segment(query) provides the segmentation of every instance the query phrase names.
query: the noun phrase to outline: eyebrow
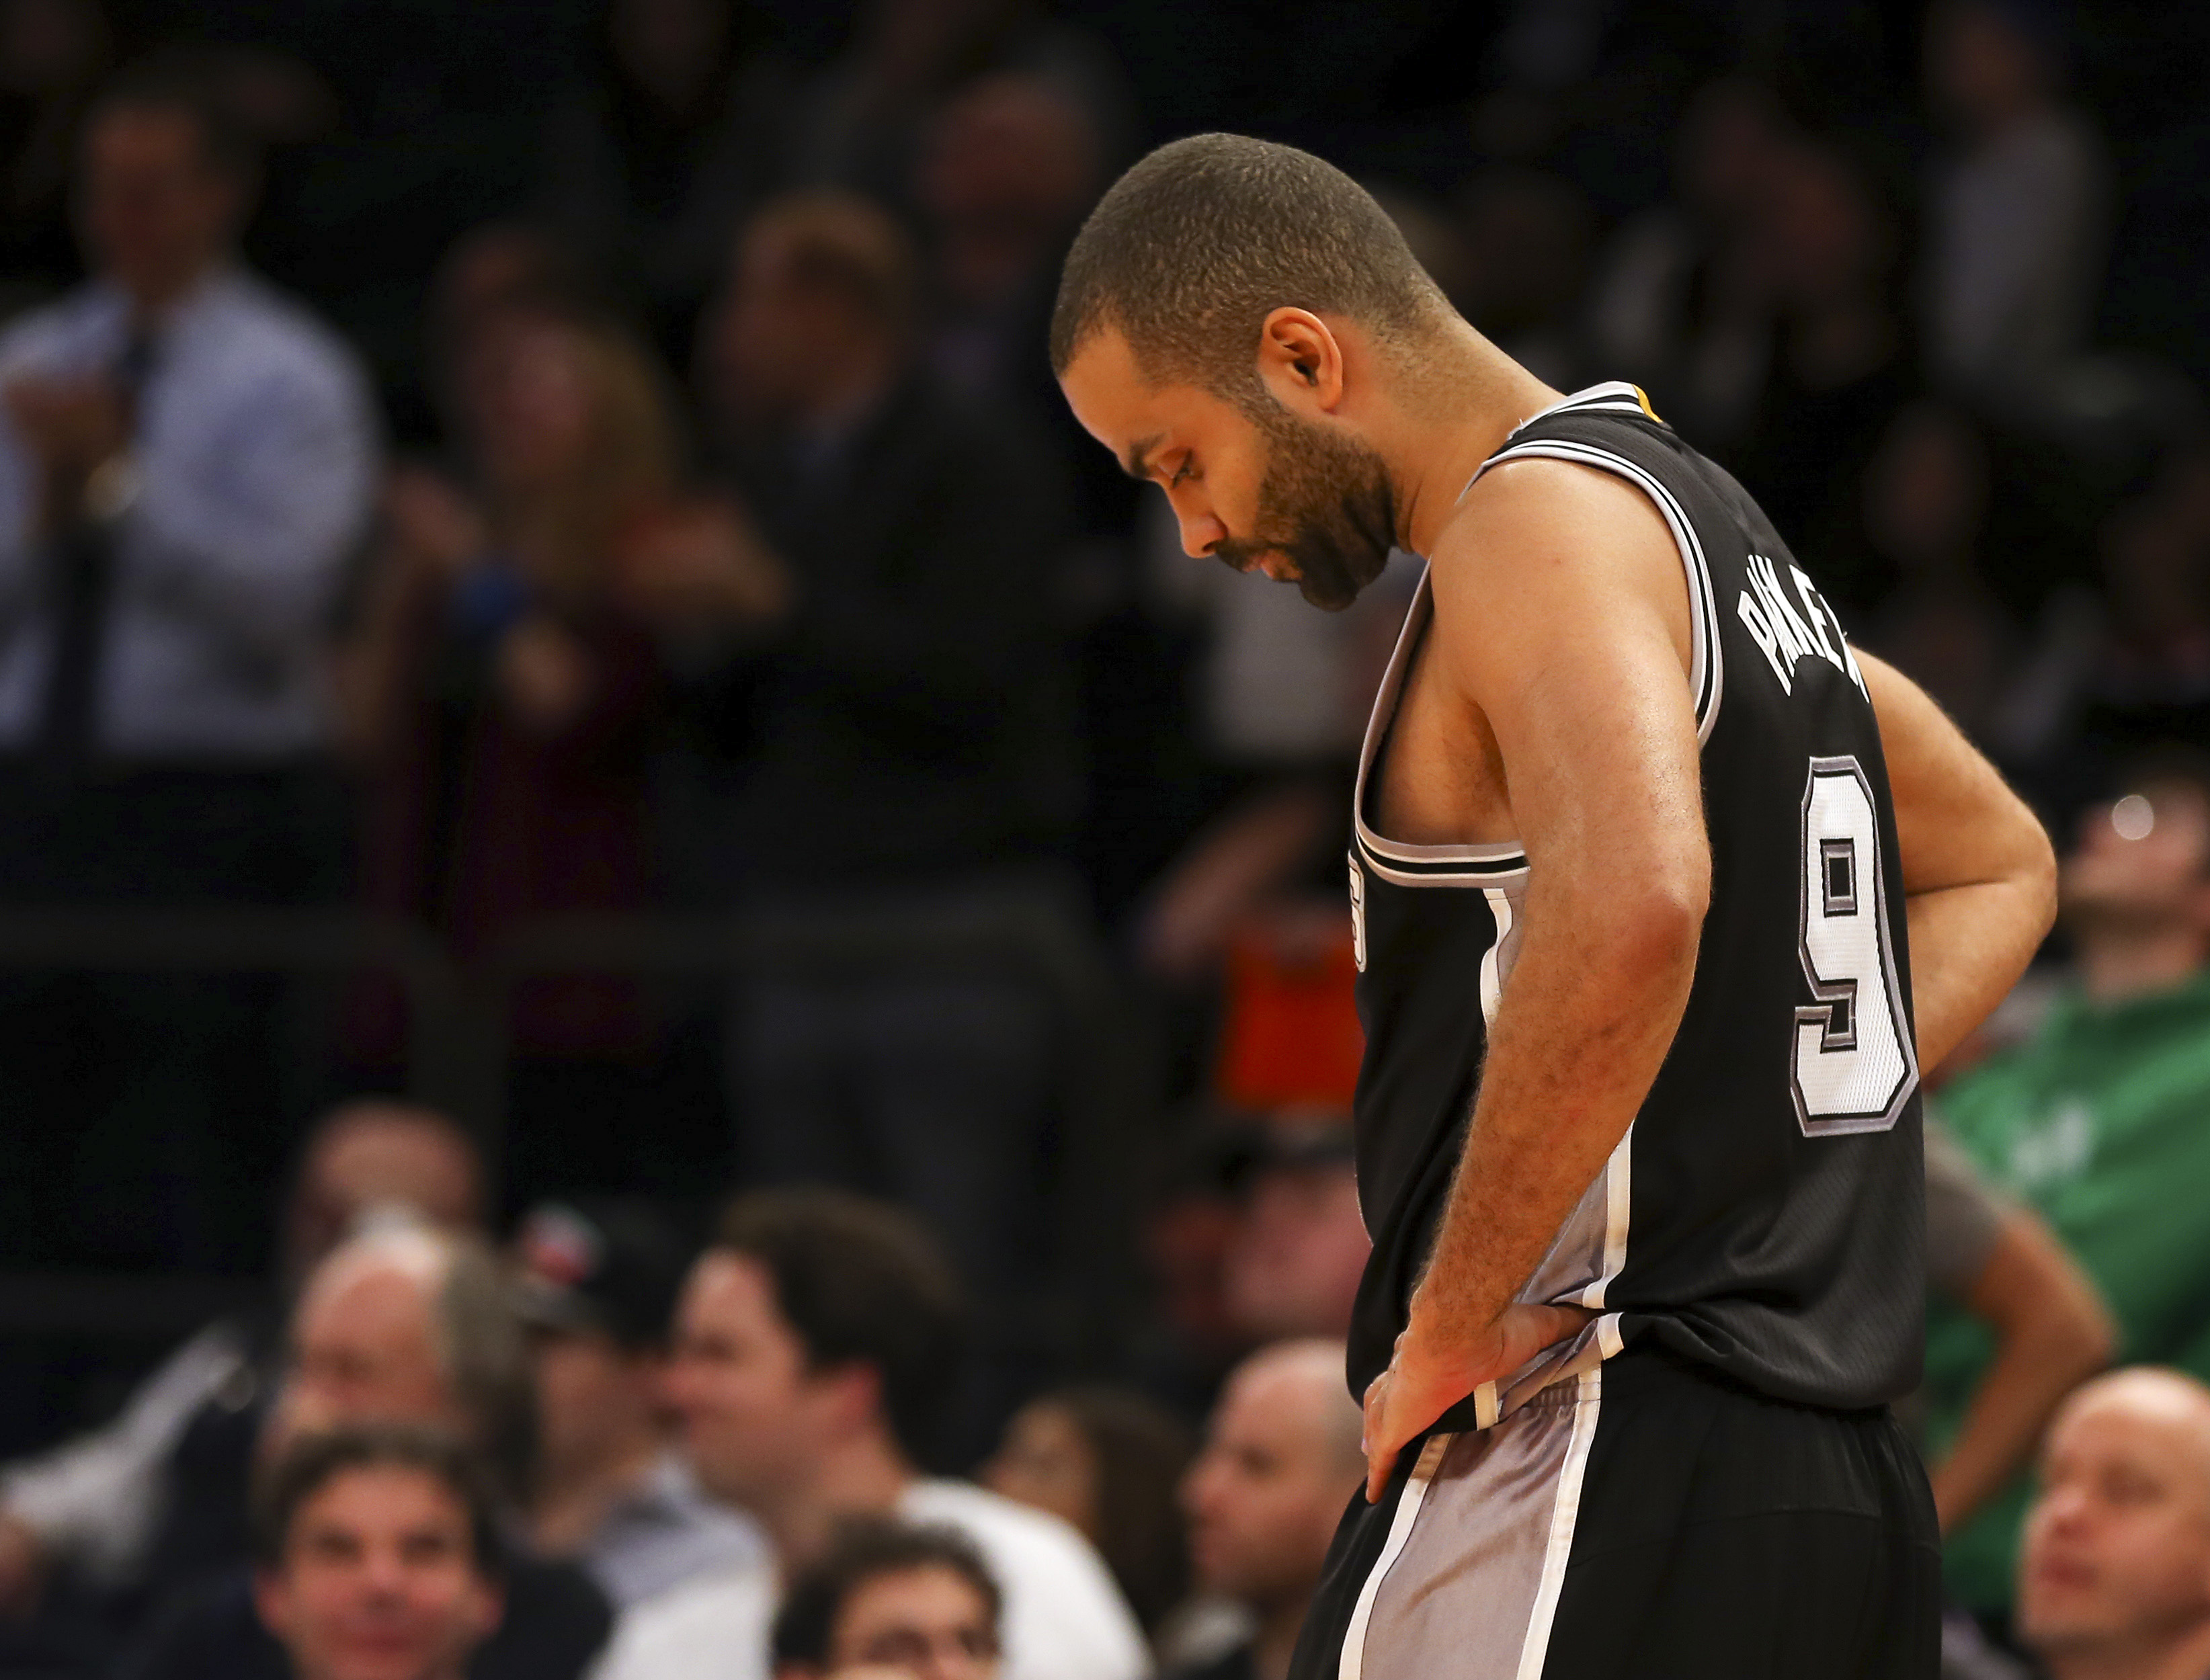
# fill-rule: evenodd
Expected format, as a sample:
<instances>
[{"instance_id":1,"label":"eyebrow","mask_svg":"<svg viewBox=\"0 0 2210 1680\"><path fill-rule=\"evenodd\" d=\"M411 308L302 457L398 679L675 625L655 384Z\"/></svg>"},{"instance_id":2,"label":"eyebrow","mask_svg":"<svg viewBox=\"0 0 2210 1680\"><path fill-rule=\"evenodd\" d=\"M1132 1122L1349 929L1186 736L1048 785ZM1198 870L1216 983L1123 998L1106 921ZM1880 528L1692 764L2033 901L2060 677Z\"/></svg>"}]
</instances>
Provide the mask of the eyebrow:
<instances>
[{"instance_id":1,"label":"eyebrow","mask_svg":"<svg viewBox=\"0 0 2210 1680\"><path fill-rule=\"evenodd\" d=\"M1132 444L1121 462L1122 470L1130 478L1141 481L1147 481L1154 476L1154 469L1149 459L1150 453L1162 441L1163 434L1155 434Z\"/></svg>"}]
</instances>

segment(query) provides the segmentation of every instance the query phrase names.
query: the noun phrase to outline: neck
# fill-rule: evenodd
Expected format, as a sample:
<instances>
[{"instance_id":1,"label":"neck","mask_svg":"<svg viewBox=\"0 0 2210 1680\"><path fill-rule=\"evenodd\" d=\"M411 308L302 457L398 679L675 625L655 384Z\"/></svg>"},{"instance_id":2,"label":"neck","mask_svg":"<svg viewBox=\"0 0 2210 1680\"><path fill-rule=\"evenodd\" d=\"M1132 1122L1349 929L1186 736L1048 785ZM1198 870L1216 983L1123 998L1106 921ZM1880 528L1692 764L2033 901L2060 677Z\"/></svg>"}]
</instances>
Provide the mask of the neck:
<instances>
[{"instance_id":1,"label":"neck","mask_svg":"<svg viewBox=\"0 0 2210 1680\"><path fill-rule=\"evenodd\" d=\"M648 1420L585 1453L546 1456L532 1530L540 1550L559 1557L582 1550L613 1506L648 1476L659 1459L662 1444Z\"/></svg>"},{"instance_id":2,"label":"neck","mask_svg":"<svg viewBox=\"0 0 2210 1680\"><path fill-rule=\"evenodd\" d=\"M753 1502L749 1508L768 1532L787 1578L823 1552L838 1520L854 1515L889 1515L915 1477L914 1467L885 1432L871 1431L830 1451L810 1480Z\"/></svg>"},{"instance_id":3,"label":"neck","mask_svg":"<svg viewBox=\"0 0 2210 1680\"><path fill-rule=\"evenodd\" d=\"M1252 1647L1253 1666L1257 1680L1287 1680L1295 1648L1309 1607L1309 1597L1298 1595L1283 1602L1259 1608L1259 1627Z\"/></svg>"},{"instance_id":4,"label":"neck","mask_svg":"<svg viewBox=\"0 0 2210 1680\"><path fill-rule=\"evenodd\" d=\"M223 265L221 257L216 254L172 272L116 277L116 282L130 303L134 319L142 328L159 328L186 298Z\"/></svg>"},{"instance_id":5,"label":"neck","mask_svg":"<svg viewBox=\"0 0 2210 1680\"><path fill-rule=\"evenodd\" d=\"M2145 1637L2045 1653L2043 1660L2051 1680L2201 1680L2210 1672L2210 1621L2174 1635Z\"/></svg>"},{"instance_id":6,"label":"neck","mask_svg":"<svg viewBox=\"0 0 2210 1680\"><path fill-rule=\"evenodd\" d=\"M1413 553L1430 556L1473 477L1519 425L1560 399L1560 395L1510 359L1464 322L1452 320L1433 353L1422 350L1422 376L1377 431L1383 457L1396 465L1399 545Z\"/></svg>"},{"instance_id":7,"label":"neck","mask_svg":"<svg viewBox=\"0 0 2210 1680\"><path fill-rule=\"evenodd\" d=\"M2177 925L2100 927L2081 936L2079 947L2079 969L2085 994L2096 1003L2113 1004L2178 987L2199 972L2209 954L2202 933L2183 924Z\"/></svg>"}]
</instances>

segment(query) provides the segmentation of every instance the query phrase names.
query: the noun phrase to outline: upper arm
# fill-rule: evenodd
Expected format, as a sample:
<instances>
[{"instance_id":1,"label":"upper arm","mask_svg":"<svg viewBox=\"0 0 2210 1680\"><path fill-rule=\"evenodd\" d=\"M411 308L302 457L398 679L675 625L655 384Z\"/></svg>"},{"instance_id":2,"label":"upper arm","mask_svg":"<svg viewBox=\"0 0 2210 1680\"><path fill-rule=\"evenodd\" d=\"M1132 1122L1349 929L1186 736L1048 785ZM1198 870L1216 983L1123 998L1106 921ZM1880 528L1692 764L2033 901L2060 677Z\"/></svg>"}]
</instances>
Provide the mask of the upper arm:
<instances>
[{"instance_id":1,"label":"upper arm","mask_svg":"<svg viewBox=\"0 0 2210 1680\"><path fill-rule=\"evenodd\" d=\"M1494 737L1515 827L1531 864L1551 876L1579 876L1609 894L1649 892L1700 914L1709 893L1710 856L1702 806L1700 746L1688 674L1692 645L1686 575L1669 527L1642 493L1609 473L1537 460L1511 464L1483 476L1467 513L1440 544L1433 572L1439 651L1456 689L1470 700Z\"/></svg>"},{"instance_id":2,"label":"upper arm","mask_svg":"<svg viewBox=\"0 0 2210 1680\"><path fill-rule=\"evenodd\" d=\"M1856 653L1876 714L1897 828L1905 893L1912 894L2002 881L2038 882L2053 894L2054 861L2048 837L2032 812L1936 704L1905 676L1860 648Z\"/></svg>"}]
</instances>

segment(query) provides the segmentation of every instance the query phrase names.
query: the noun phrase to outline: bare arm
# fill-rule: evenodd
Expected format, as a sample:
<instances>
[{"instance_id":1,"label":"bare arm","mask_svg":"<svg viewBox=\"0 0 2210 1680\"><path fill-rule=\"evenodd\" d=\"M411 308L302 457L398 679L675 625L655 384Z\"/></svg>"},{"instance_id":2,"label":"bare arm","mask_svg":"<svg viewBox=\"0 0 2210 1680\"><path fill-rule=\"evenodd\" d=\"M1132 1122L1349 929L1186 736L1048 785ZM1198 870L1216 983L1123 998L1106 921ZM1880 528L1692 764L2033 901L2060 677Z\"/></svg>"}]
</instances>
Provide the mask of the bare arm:
<instances>
[{"instance_id":1,"label":"bare arm","mask_svg":"<svg viewBox=\"0 0 2210 1680\"><path fill-rule=\"evenodd\" d=\"M1431 653L1492 732L1509 779L1511 815L1531 865L1519 955L1494 1021L1464 1154L1397 1359L1367 1400L1371 1496L1377 1496L1398 1451L1449 1406L1569 1331L1585 1316L1576 1310L1513 1306L1513 1299L1630 1124L1655 1078L1688 1003L1711 879L1696 726L1684 671L1688 632L1682 569L1670 535L1640 494L1612 479L1540 463L1537 473L1499 473L1479 486L1479 552L1453 555L1446 538L1434 568L1437 624Z\"/></svg>"},{"instance_id":2,"label":"bare arm","mask_svg":"<svg viewBox=\"0 0 2210 1680\"><path fill-rule=\"evenodd\" d=\"M2073 1388L2107 1364L2116 1348L2116 1328L2097 1290L2036 1213L2014 1207L1964 1304L1996 1334L1997 1352L1974 1393L1951 1451L1930 1475L1941 1530L1952 1533L2026 1463L2053 1410Z\"/></svg>"},{"instance_id":3,"label":"bare arm","mask_svg":"<svg viewBox=\"0 0 2210 1680\"><path fill-rule=\"evenodd\" d=\"M2055 862L2049 840L2030 810L2005 786L1997 772L1917 686L1883 661L1860 651L1857 656L1878 720L1898 833L1906 896L1914 1010L1920 1068L1933 1069L1990 1014L2018 979L2052 924L2056 910Z\"/></svg>"}]
</instances>

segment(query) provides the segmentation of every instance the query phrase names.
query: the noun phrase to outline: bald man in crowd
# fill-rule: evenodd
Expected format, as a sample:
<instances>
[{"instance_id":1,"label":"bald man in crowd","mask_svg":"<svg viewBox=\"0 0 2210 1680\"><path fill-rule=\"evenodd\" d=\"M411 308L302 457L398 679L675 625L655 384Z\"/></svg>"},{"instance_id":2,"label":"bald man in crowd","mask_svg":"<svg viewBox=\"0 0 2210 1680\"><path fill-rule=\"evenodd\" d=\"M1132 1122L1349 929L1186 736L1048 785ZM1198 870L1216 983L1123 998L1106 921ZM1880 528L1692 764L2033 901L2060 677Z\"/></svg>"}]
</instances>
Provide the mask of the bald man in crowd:
<instances>
[{"instance_id":1,"label":"bald man in crowd","mask_svg":"<svg viewBox=\"0 0 2210 1680\"><path fill-rule=\"evenodd\" d=\"M307 1137L279 1219L276 1290L260 1305L218 1319L186 1341L142 1383L108 1425L0 1472L0 1611L38 1613L54 1636L100 1638L127 1628L207 1557L242 1556L246 1544L245 1471L282 1363L282 1332L291 1298L311 1271L371 1209L395 1208L442 1229L474 1230L482 1222L481 1168L474 1146L453 1122L433 1110L377 1097L335 1108Z\"/></svg>"},{"instance_id":2,"label":"bald man in crowd","mask_svg":"<svg viewBox=\"0 0 2210 1680\"><path fill-rule=\"evenodd\" d=\"M1205 1444L1182 1484L1194 1571L1204 1591L1244 1605L1257 1620L1253 1638L1211 1661L1175 1671L1169 1680L1283 1680L1346 1499L1364 1477L1361 1415L1343 1383L1344 1349L1341 1341L1302 1340L1275 1344L1250 1356L1230 1376L1211 1419Z\"/></svg>"},{"instance_id":3,"label":"bald man in crowd","mask_svg":"<svg viewBox=\"0 0 2210 1680\"><path fill-rule=\"evenodd\" d=\"M433 1430L462 1443L483 1462L510 1524L532 1473L533 1391L526 1339L506 1271L481 1239L417 1225L388 1225L350 1240L329 1255L303 1286L290 1329L291 1363L262 1446L272 1461L315 1434L358 1425L402 1425ZM604 1595L578 1570L510 1550L496 1563L504 1581L506 1616L470 1665L474 1680L577 1680L605 1639L613 1617ZM138 1680L287 1680L285 1653L256 1613L250 1572L241 1558L172 1607L130 1672Z\"/></svg>"},{"instance_id":4,"label":"bald man in crowd","mask_svg":"<svg viewBox=\"0 0 2210 1680\"><path fill-rule=\"evenodd\" d=\"M2102 1377L2080 1388L2058 1413L2044 1444L2039 1491L2026 1518L2020 1571L2016 1629L2052 1680L2201 1680L2210 1674L2210 1387L2176 1370L2137 1366Z\"/></svg>"}]
</instances>

